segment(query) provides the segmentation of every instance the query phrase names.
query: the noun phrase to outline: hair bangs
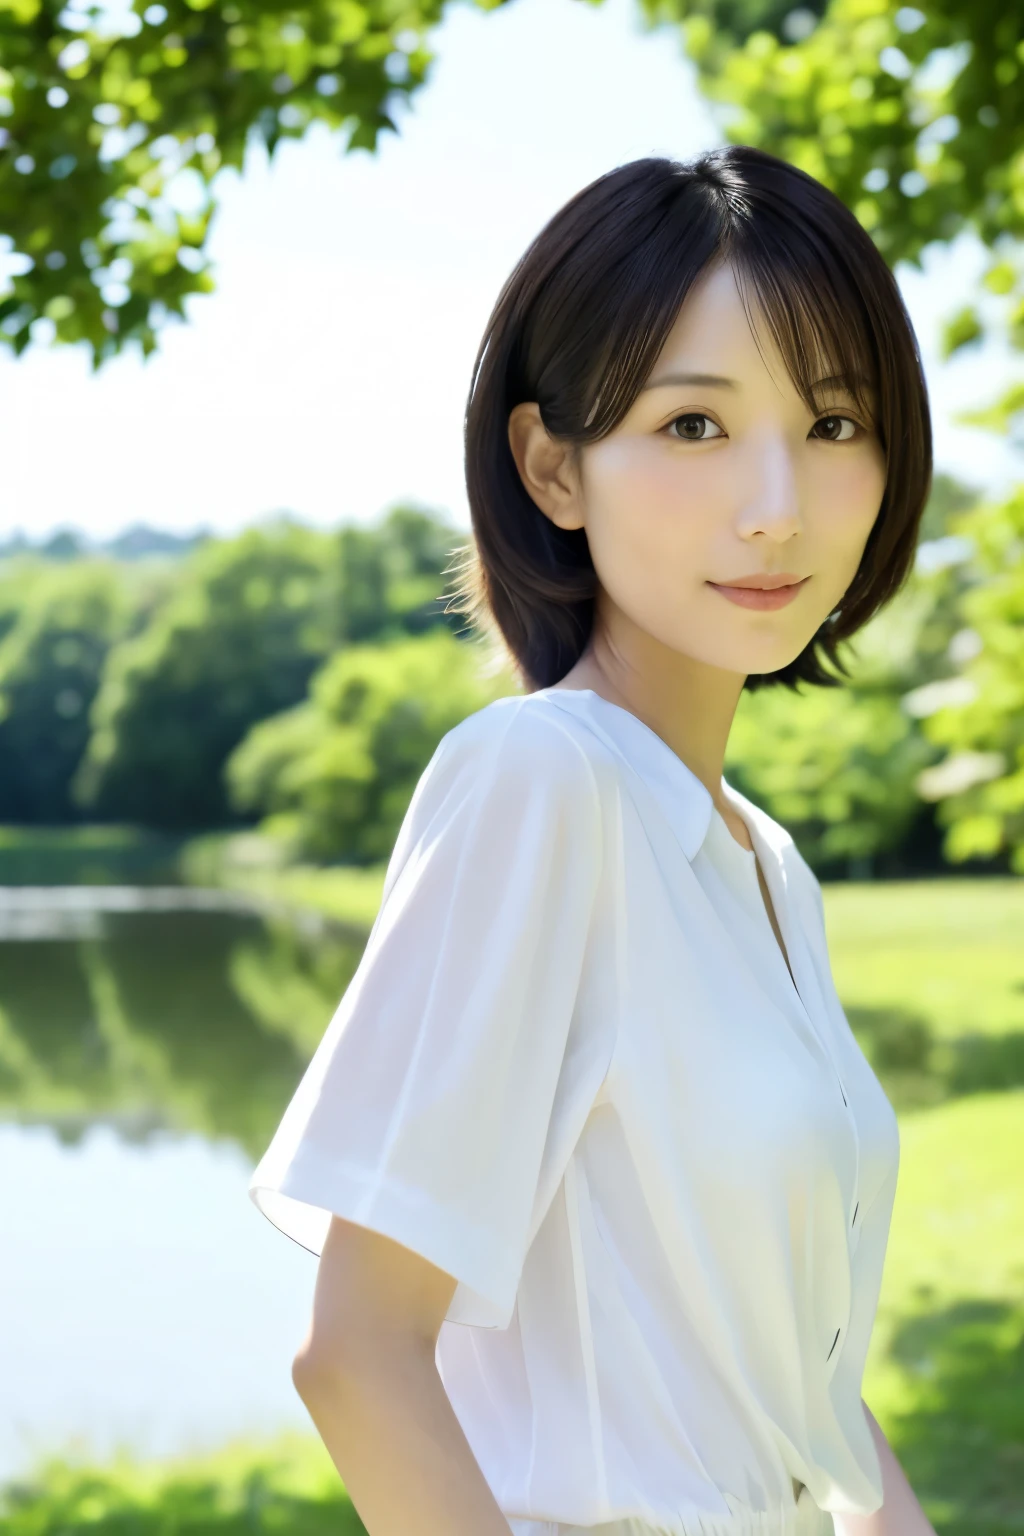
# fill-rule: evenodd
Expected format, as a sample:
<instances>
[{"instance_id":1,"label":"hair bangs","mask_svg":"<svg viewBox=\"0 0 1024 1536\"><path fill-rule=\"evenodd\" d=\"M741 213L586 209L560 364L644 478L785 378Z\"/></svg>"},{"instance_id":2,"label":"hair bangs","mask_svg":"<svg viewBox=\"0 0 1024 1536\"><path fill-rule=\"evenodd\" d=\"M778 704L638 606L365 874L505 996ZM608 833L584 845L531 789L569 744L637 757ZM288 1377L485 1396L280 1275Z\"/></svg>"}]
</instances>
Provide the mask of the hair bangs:
<instances>
[{"instance_id":1,"label":"hair bangs","mask_svg":"<svg viewBox=\"0 0 1024 1536\"><path fill-rule=\"evenodd\" d=\"M812 247L794 252L792 262L780 262L777 247L769 257L758 243L740 241L728 251L738 276L740 291L754 338L763 357L760 334L762 318L795 388L812 414L819 415L845 395L878 431L885 451L884 420L880 408L881 385L878 352L869 318L864 309L862 297L853 282L837 281L836 267Z\"/></svg>"}]
</instances>

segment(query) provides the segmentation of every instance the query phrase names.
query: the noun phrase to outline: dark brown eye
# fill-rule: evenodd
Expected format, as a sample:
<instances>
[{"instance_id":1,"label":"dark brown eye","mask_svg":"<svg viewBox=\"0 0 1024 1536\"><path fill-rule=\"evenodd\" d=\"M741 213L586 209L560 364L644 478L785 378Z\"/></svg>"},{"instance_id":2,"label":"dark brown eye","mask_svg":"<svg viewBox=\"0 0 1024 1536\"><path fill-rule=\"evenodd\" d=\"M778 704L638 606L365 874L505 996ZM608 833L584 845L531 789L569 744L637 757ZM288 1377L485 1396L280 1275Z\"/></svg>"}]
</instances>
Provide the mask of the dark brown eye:
<instances>
[{"instance_id":1,"label":"dark brown eye","mask_svg":"<svg viewBox=\"0 0 1024 1536\"><path fill-rule=\"evenodd\" d=\"M814 431L823 426L827 429L822 440L835 442L851 440L857 429L857 424L849 417L837 414L824 416L815 423ZM840 435L844 424L852 429L844 436Z\"/></svg>"}]
</instances>

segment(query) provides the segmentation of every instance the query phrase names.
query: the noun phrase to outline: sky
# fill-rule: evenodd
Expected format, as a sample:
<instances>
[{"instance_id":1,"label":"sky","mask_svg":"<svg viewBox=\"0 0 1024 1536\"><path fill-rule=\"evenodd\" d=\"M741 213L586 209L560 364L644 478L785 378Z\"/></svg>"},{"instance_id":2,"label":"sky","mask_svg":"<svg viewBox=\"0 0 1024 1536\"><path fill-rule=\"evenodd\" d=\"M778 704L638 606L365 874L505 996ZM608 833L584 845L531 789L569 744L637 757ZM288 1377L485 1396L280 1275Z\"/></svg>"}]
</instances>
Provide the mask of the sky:
<instances>
[{"instance_id":1,"label":"sky","mask_svg":"<svg viewBox=\"0 0 1024 1536\"><path fill-rule=\"evenodd\" d=\"M429 82L376 153L343 154L341 140L318 127L301 142L285 141L270 164L263 149L252 149L243 173L223 172L209 249L216 262L217 293L187 300L188 323L167 326L158 351L144 362L134 349L92 374L87 349L33 344L19 360L0 348L0 537L22 528L31 538L68 525L103 539L140 520L185 533L201 527L225 532L285 510L315 524L373 520L398 501L437 509L462 528L469 525L462 474L462 414L479 337L502 282L532 237L571 194L613 165L653 152L682 157L724 141L672 29L642 30L633 0L610 0L596 8L576 0L518 0L490 15L455 4L434 36L437 58ZM994 435L954 425L952 412L987 402L1014 370L1014 359L990 346L944 365L935 351L940 319L967 299L985 254L976 243L928 248L923 269L897 267L897 276L920 342L931 395L937 466L995 494L1023 475L1024 455Z\"/></svg>"}]
</instances>

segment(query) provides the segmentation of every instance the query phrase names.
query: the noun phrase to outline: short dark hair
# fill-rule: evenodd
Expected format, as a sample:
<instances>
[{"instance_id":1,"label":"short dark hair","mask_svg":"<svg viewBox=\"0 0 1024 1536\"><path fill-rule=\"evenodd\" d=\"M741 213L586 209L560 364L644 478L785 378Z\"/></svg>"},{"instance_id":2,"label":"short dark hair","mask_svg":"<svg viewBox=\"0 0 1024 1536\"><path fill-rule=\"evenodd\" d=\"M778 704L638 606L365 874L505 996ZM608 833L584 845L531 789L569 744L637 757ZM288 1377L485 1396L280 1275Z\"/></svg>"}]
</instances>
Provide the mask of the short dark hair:
<instances>
[{"instance_id":1,"label":"short dark hair","mask_svg":"<svg viewBox=\"0 0 1024 1536\"><path fill-rule=\"evenodd\" d=\"M728 144L682 162L658 156L636 160L600 176L570 199L538 234L506 280L489 319L476 359L465 418L465 471L473 531L450 601L515 669L529 692L556 683L573 667L591 635L598 584L584 530L561 530L541 512L523 486L508 441L508 415L521 402L535 401L550 434L582 445L613 431L636 400L695 281L716 260L730 260L759 303L796 388L812 410L819 411L810 388L822 374L838 375L874 424L887 459L884 497L855 576L838 607L794 661L773 673L748 675L745 689L777 684L834 686L841 680L823 668L818 648L845 678L836 648L897 594L909 574L932 475L932 441L927 392L916 337L894 277L872 240L843 202L815 178L756 147Z\"/></svg>"}]
</instances>

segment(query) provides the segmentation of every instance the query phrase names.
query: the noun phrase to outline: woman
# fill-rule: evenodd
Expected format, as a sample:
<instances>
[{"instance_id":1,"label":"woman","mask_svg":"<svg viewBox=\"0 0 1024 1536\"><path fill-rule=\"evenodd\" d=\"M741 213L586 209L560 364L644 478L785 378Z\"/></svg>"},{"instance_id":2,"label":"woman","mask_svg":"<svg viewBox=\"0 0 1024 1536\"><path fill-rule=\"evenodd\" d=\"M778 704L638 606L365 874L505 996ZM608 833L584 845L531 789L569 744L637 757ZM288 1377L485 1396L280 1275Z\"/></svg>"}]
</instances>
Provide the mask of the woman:
<instances>
[{"instance_id":1,"label":"woman","mask_svg":"<svg viewBox=\"0 0 1024 1536\"><path fill-rule=\"evenodd\" d=\"M466 463L476 550L458 596L516 663L524 692L480 708L445 736L417 785L389 863L382 904L359 968L250 1183L253 1201L282 1230L320 1256L311 1325L292 1376L371 1536L790 1536L920 1536L933 1531L860 1393L898 1171L896 1116L851 1033L831 981L820 888L787 832L722 778L728 732L743 688L838 682L822 664L899 589L910 567L932 467L928 404L914 333L889 270L850 212L816 181L762 151L734 145L679 163L653 157L617 168L576 195L537 237L505 284L482 341L466 417Z\"/></svg>"}]
</instances>

